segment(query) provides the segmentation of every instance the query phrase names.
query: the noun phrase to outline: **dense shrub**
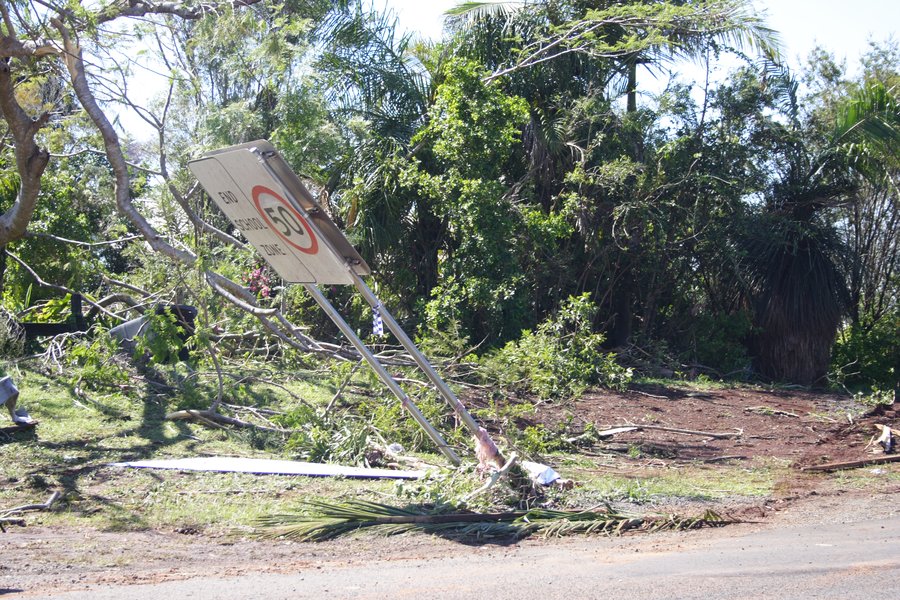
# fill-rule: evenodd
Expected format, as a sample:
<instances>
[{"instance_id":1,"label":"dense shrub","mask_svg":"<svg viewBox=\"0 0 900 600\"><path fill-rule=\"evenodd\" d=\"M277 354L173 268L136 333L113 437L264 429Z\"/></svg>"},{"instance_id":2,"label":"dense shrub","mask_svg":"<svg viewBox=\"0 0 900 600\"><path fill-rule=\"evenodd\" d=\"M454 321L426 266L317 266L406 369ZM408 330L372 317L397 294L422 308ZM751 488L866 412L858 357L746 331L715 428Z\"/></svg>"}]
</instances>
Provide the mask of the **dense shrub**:
<instances>
[{"instance_id":1,"label":"dense shrub","mask_svg":"<svg viewBox=\"0 0 900 600\"><path fill-rule=\"evenodd\" d=\"M567 299L557 314L539 324L535 331L525 330L518 341L510 342L500 350L485 359L485 365L494 378L505 388L532 392L543 398L567 398L577 396L589 385L599 384L622 389L630 380L632 373L616 363L614 354L603 351L604 335L592 332L592 320L597 309L586 294Z\"/></svg>"},{"instance_id":2,"label":"dense shrub","mask_svg":"<svg viewBox=\"0 0 900 600\"><path fill-rule=\"evenodd\" d=\"M900 384L900 311L900 309L869 326L856 325L846 328L839 337L833 351L832 370L845 385L883 389L897 389Z\"/></svg>"}]
</instances>

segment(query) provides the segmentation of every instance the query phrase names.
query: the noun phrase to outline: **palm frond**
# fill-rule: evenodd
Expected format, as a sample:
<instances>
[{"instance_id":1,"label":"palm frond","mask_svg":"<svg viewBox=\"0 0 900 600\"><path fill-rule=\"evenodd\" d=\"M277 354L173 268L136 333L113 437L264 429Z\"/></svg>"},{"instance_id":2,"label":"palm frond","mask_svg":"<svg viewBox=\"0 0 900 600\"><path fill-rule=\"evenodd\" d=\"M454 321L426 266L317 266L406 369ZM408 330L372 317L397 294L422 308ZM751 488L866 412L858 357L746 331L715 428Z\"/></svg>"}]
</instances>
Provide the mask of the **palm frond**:
<instances>
[{"instance_id":1,"label":"palm frond","mask_svg":"<svg viewBox=\"0 0 900 600\"><path fill-rule=\"evenodd\" d=\"M866 85L851 96L842 108L836 121L833 136L835 144L843 147L852 163L867 175L874 155L878 155L874 162L888 162L897 166L900 147L900 103L896 90L878 82L874 82Z\"/></svg>"},{"instance_id":2,"label":"palm frond","mask_svg":"<svg viewBox=\"0 0 900 600\"><path fill-rule=\"evenodd\" d=\"M477 513L466 511L455 511L451 506L413 506L402 508L361 500L353 500L343 503L316 501L308 503L306 511L296 514L273 515L259 519L258 524L263 528L259 535L266 538L286 538L301 541L323 541L365 528L376 528L381 535L393 535L412 532L421 532L455 539L482 540L495 538L518 539L539 532L548 537L597 534L616 535L635 530L652 531L720 526L734 522L709 510L700 517L666 516L642 516L617 512L607 505L602 508L578 511L562 511L542 509L493 513Z\"/></svg>"},{"instance_id":3,"label":"palm frond","mask_svg":"<svg viewBox=\"0 0 900 600\"><path fill-rule=\"evenodd\" d=\"M520 10L526 6L526 2L509 0L500 0L498 1L477 1L461 2L444 13L450 24L456 28L463 29L470 27L480 21L491 19L508 21Z\"/></svg>"}]
</instances>

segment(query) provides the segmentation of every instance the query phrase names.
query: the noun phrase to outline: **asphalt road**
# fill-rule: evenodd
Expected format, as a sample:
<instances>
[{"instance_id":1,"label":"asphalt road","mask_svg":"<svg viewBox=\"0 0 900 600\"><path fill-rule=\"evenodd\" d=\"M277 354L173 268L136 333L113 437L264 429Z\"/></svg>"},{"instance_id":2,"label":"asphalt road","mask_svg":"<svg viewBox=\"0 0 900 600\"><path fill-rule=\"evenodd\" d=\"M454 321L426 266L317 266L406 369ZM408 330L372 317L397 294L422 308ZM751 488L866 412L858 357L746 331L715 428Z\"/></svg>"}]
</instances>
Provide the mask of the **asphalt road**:
<instances>
[{"instance_id":1,"label":"asphalt road","mask_svg":"<svg viewBox=\"0 0 900 600\"><path fill-rule=\"evenodd\" d=\"M24 594L27 598L168 600L177 598L230 599L414 599L519 600L530 598L553 600L667 598L692 599L815 598L864 599L894 597L900 587L900 517L847 523L812 524L758 530L745 526L715 531L642 536L619 540L595 538L505 547L488 546L476 547L444 557L393 560L389 558L360 564L326 561L292 574L250 574L229 578L195 578L149 585L94 587L85 591L46 596Z\"/></svg>"}]
</instances>

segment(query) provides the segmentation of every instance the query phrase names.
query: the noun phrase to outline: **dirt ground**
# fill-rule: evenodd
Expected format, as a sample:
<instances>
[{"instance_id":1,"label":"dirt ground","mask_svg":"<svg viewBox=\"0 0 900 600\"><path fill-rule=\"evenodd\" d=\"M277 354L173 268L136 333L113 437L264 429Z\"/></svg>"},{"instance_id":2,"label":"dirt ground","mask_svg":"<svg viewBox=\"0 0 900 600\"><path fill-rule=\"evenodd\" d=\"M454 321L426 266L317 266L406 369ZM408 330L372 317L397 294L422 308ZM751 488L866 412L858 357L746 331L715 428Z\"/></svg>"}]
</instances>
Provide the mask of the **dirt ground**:
<instances>
[{"instance_id":1,"label":"dirt ground","mask_svg":"<svg viewBox=\"0 0 900 600\"><path fill-rule=\"evenodd\" d=\"M599 430L625 425L654 426L736 435L720 438L648 429L614 435L604 443L604 450L614 452L623 465L636 461L633 448L664 466L689 461L706 463L711 467L764 456L790 460L797 477L745 515L758 526L809 519L840 518L849 511L892 514L899 485L889 482L876 491L844 490L827 478L807 476L800 467L877 456L871 444L877 422L900 426L900 412L896 406L863 411L844 396L797 391L746 389L701 391L656 387L643 387L626 392L593 392L564 405L548 404L539 407L540 422L550 429L565 421L575 433L590 422ZM356 561L438 558L479 549L429 536L403 536L399 538L360 537L317 544L301 544L284 541L260 541L182 531L108 532L36 525L0 533L0 596L85 589L106 583L135 584L190 578L199 574L227 577L249 572L281 572L351 565ZM668 544L667 538L653 536L650 547ZM893 474L900 466L896 463L884 467ZM531 538L522 544L552 543ZM608 540L602 543L628 545L627 541ZM707 535L729 535L728 528Z\"/></svg>"},{"instance_id":2,"label":"dirt ground","mask_svg":"<svg viewBox=\"0 0 900 600\"><path fill-rule=\"evenodd\" d=\"M538 407L534 421L552 429L565 421L571 421L575 430L590 423L599 431L627 425L648 426L637 431L617 434L603 446L608 450L626 450L634 448L665 463L669 461L696 461L748 460L754 457L771 457L790 460L797 468L819 464L864 459L876 451L870 445L877 423L900 425L900 408L896 404L868 410L845 395L779 389L769 390L753 388L693 391L689 389L645 386L624 392L605 391L589 393L566 404L547 403ZM664 431L652 427L661 427L734 435L720 438Z\"/></svg>"}]
</instances>

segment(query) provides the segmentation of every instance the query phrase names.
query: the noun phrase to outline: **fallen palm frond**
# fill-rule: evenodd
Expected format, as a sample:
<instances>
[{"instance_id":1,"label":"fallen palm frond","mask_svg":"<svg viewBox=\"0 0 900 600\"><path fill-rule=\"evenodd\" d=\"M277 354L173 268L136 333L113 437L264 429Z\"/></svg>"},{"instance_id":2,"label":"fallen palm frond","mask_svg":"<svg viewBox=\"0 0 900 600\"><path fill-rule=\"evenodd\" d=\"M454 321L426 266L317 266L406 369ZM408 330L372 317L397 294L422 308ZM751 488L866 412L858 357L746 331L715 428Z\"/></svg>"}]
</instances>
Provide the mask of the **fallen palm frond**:
<instances>
[{"instance_id":1,"label":"fallen palm frond","mask_svg":"<svg viewBox=\"0 0 900 600\"><path fill-rule=\"evenodd\" d=\"M267 538L286 538L301 541L325 541L355 530L377 526L383 535L395 535L412 531L418 531L462 537L481 539L496 537L517 537L525 528L512 523L517 517L525 516L526 512L482 514L467 512L450 512L450 507L444 506L435 507L417 506L402 508L361 500L352 500L344 503L334 503L315 501L306 504L312 511L305 513L273 515L261 518L257 521L264 529L260 535Z\"/></svg>"},{"instance_id":2,"label":"fallen palm frond","mask_svg":"<svg viewBox=\"0 0 900 600\"><path fill-rule=\"evenodd\" d=\"M564 511L540 509L491 513L478 513L456 510L450 506L413 506L402 508L360 500L353 500L343 503L311 502L307 505L311 510L303 513L263 517L258 522L263 528L259 535L268 538L286 538L301 541L324 541L359 529L377 527L380 534L393 535L416 531L460 539L522 538L537 532L549 537L582 534L618 535L632 530L655 531L670 529L684 530L726 525L735 522L708 511L699 517L668 516L658 515L643 516L620 513L608 506L580 511Z\"/></svg>"}]
</instances>

